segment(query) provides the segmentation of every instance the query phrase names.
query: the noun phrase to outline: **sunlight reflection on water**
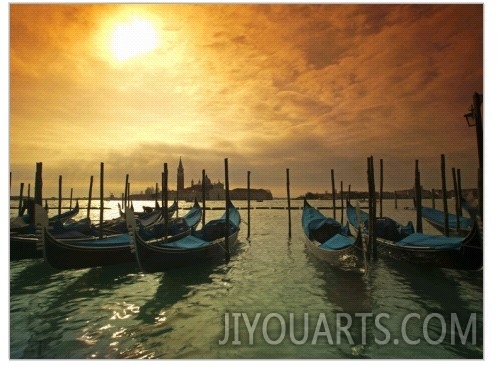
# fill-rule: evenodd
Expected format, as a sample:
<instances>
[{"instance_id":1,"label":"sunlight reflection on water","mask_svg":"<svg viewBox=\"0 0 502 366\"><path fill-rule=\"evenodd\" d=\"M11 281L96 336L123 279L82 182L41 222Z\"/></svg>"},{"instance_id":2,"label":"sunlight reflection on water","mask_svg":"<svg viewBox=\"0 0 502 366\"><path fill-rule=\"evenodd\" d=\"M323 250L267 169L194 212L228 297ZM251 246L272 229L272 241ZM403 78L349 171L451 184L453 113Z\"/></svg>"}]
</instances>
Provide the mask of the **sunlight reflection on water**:
<instances>
[{"instance_id":1,"label":"sunlight reflection on water","mask_svg":"<svg viewBox=\"0 0 502 366\"><path fill-rule=\"evenodd\" d=\"M288 239L288 215L286 210L264 209L251 211L251 238L246 240L247 226L241 225L240 247L229 263L211 267L197 266L162 273L142 274L135 264L73 271L54 271L40 259L10 262L10 301L10 358L266 358L483 358L482 336L483 322L483 272L475 273L440 269L432 270L380 260L370 265L368 273L338 271L312 258L306 250L300 224L301 210L292 210L292 238ZM423 316L432 312L447 314L455 312L465 316L473 312L477 313L478 344L432 346L424 342L412 347L405 344L378 346L373 342L361 344L362 327L350 329L356 344L350 344L344 338L339 345L331 345L321 336L317 345L310 344L320 314L324 313L329 320L341 312L390 313L389 330L396 333L405 314L415 312ZM255 314L281 313L286 320L293 313L299 322L305 312L310 315L308 342L302 345L293 344L287 335L281 345L273 346L265 342L260 326L256 332L253 345L248 344L249 335L242 321L238 332L242 345L217 344L224 336L224 314L246 312L251 320ZM385 201L384 214L404 223L415 218L416 212L401 208L412 203L399 201L399 209L394 209L394 200ZM118 216L117 202L107 202L111 209L105 210L107 219ZM270 321L270 337L276 339L280 332L280 323ZM264 201L252 205L286 206L286 201ZM206 220L221 216L222 210L207 210ZM368 327L367 339L383 336L373 327ZM325 201L312 201L312 205L329 206ZM424 231L435 233L433 228L424 223ZM438 327L431 327L431 334L437 337ZM92 210L93 219L99 218L99 210ZM221 206L222 202L209 202L210 207ZM247 222L247 210L241 210L242 218ZM235 205L244 209L246 202L239 201ZM154 203L134 202L135 207ZM410 338L417 335L415 328L410 330ZM293 205L299 208L303 202L293 201ZM187 210L192 203L182 203ZM323 213L330 215L332 210L326 209ZM86 217L83 209L79 217Z\"/></svg>"}]
</instances>

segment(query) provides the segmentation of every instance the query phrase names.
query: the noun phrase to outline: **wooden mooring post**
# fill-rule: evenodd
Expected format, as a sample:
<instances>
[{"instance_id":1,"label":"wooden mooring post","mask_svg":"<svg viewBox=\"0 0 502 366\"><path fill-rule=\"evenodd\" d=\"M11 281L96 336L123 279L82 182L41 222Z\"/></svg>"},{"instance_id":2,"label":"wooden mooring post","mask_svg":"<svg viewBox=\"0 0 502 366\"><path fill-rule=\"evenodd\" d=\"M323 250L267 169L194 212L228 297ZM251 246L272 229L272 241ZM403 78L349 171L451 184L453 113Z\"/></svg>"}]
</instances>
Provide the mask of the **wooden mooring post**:
<instances>
[{"instance_id":1,"label":"wooden mooring post","mask_svg":"<svg viewBox=\"0 0 502 366\"><path fill-rule=\"evenodd\" d=\"M481 219L483 219L483 170L482 168L478 168L478 200L479 214Z\"/></svg>"},{"instance_id":2,"label":"wooden mooring post","mask_svg":"<svg viewBox=\"0 0 502 366\"><path fill-rule=\"evenodd\" d=\"M168 232L168 194L167 189L168 169L168 165L166 162L163 164L162 183L162 196L163 200L162 205L164 221L164 231L165 237L167 240Z\"/></svg>"},{"instance_id":3,"label":"wooden mooring post","mask_svg":"<svg viewBox=\"0 0 502 366\"><path fill-rule=\"evenodd\" d=\"M166 162L164 167L165 175L165 183L166 197L165 195L166 203L166 220L169 218L168 217L169 213L168 208L169 210L169 197L168 178L168 165ZM167 225L165 229L167 230ZM166 221L166 225L168 224L167 223L167 221ZM167 235L167 231L166 231L166 236ZM178 209L176 206L176 210Z\"/></svg>"},{"instance_id":4,"label":"wooden mooring post","mask_svg":"<svg viewBox=\"0 0 502 366\"><path fill-rule=\"evenodd\" d=\"M379 201L379 208L380 212L379 217L383 217L383 159L380 159L380 182Z\"/></svg>"},{"instance_id":5,"label":"wooden mooring post","mask_svg":"<svg viewBox=\"0 0 502 366\"><path fill-rule=\"evenodd\" d=\"M162 219L164 223L165 224L165 223L167 212L165 201L165 173L163 170L161 173L161 203ZM166 227L164 224L164 230Z\"/></svg>"},{"instance_id":6,"label":"wooden mooring post","mask_svg":"<svg viewBox=\"0 0 502 366\"><path fill-rule=\"evenodd\" d=\"M37 204L42 205L42 187L43 183L42 176L42 162L38 162L37 164L36 162L36 170L34 194L34 203Z\"/></svg>"},{"instance_id":7,"label":"wooden mooring post","mask_svg":"<svg viewBox=\"0 0 502 366\"><path fill-rule=\"evenodd\" d=\"M331 187L332 195L333 213L333 219L337 220L336 219L336 199L335 195L336 195L335 189L334 170L335 169L331 169Z\"/></svg>"},{"instance_id":8,"label":"wooden mooring post","mask_svg":"<svg viewBox=\"0 0 502 366\"><path fill-rule=\"evenodd\" d=\"M375 238L376 210L376 197L375 190L374 177L373 156L367 157L368 192L369 197L368 204L369 211L368 230L368 245L370 252L370 258L373 259L376 257L376 242Z\"/></svg>"},{"instance_id":9,"label":"wooden mooring post","mask_svg":"<svg viewBox=\"0 0 502 366\"><path fill-rule=\"evenodd\" d=\"M90 212L92 196L93 182L93 177L91 174L90 179L90 181L88 197L87 212L87 218L90 218Z\"/></svg>"},{"instance_id":10,"label":"wooden mooring post","mask_svg":"<svg viewBox=\"0 0 502 366\"><path fill-rule=\"evenodd\" d=\"M483 101L482 94L475 92L473 96L473 112L475 120L478 152L479 167L478 168L478 191L479 213L481 219L483 219L483 179L483 129L482 124L481 105Z\"/></svg>"},{"instance_id":11,"label":"wooden mooring post","mask_svg":"<svg viewBox=\"0 0 502 366\"><path fill-rule=\"evenodd\" d=\"M369 218L367 222L367 232L368 232L366 249L369 251L369 258L371 261L372 247L372 233L373 235L372 226L372 219L371 221L372 215L372 203L371 178L371 162L370 157L367 157L367 172L368 194L368 210ZM362 225L362 222L360 222L360 225Z\"/></svg>"},{"instance_id":12,"label":"wooden mooring post","mask_svg":"<svg viewBox=\"0 0 502 366\"><path fill-rule=\"evenodd\" d=\"M420 179L419 162L417 159L415 162L415 185L416 207L416 217L417 219L416 230L419 234L423 232L422 219L422 189Z\"/></svg>"},{"instance_id":13,"label":"wooden mooring post","mask_svg":"<svg viewBox=\"0 0 502 366\"><path fill-rule=\"evenodd\" d=\"M460 230L460 218L461 212L459 212L460 208L460 204L458 188L457 183L456 170L453 166L452 169L452 173L454 189L455 209L456 224L456 228L457 234Z\"/></svg>"},{"instance_id":14,"label":"wooden mooring post","mask_svg":"<svg viewBox=\"0 0 502 366\"><path fill-rule=\"evenodd\" d=\"M229 215L230 197L229 190L229 183L228 162L228 158L224 158L225 176L225 208L226 212L225 217L225 247L226 261L228 262L230 259L229 232L230 228Z\"/></svg>"},{"instance_id":15,"label":"wooden mooring post","mask_svg":"<svg viewBox=\"0 0 502 366\"><path fill-rule=\"evenodd\" d=\"M372 226L373 230L372 241L372 258L375 260L377 256L376 229L377 214L376 207L376 192L375 179L374 160L372 155L371 158L371 174L372 196L372 200L373 198L372 207Z\"/></svg>"},{"instance_id":16,"label":"wooden mooring post","mask_svg":"<svg viewBox=\"0 0 502 366\"><path fill-rule=\"evenodd\" d=\"M178 206L179 209L179 190L177 186L176 193L176 202ZM179 211L177 208L176 213L176 218L180 217L179 216Z\"/></svg>"},{"instance_id":17,"label":"wooden mooring post","mask_svg":"<svg viewBox=\"0 0 502 366\"><path fill-rule=\"evenodd\" d=\"M460 169L457 169L457 185L458 189L459 205L459 216L462 216L462 204L463 198L462 191L461 178L461 174Z\"/></svg>"},{"instance_id":18,"label":"wooden mooring post","mask_svg":"<svg viewBox=\"0 0 502 366\"><path fill-rule=\"evenodd\" d=\"M287 193L288 213L288 237L291 238L291 212L290 193L290 185L289 168L286 169L287 187Z\"/></svg>"},{"instance_id":19,"label":"wooden mooring post","mask_svg":"<svg viewBox=\"0 0 502 366\"><path fill-rule=\"evenodd\" d=\"M442 188L443 201L444 221L444 235L448 237L449 237L448 213L447 191L446 190L446 170L445 155L441 153L441 166Z\"/></svg>"},{"instance_id":20,"label":"wooden mooring post","mask_svg":"<svg viewBox=\"0 0 502 366\"><path fill-rule=\"evenodd\" d=\"M104 164L105 163L101 162L100 167L100 231L99 229L100 234L100 238L104 237L103 236L103 231L104 211Z\"/></svg>"},{"instance_id":21,"label":"wooden mooring post","mask_svg":"<svg viewBox=\"0 0 502 366\"><path fill-rule=\"evenodd\" d=\"M19 202L18 212L18 216L22 216L23 212L23 198L24 182L20 183L20 187Z\"/></svg>"},{"instance_id":22,"label":"wooden mooring post","mask_svg":"<svg viewBox=\"0 0 502 366\"><path fill-rule=\"evenodd\" d=\"M432 208L435 209L435 197L436 193L434 188L433 187L431 191L432 197Z\"/></svg>"},{"instance_id":23,"label":"wooden mooring post","mask_svg":"<svg viewBox=\"0 0 502 366\"><path fill-rule=\"evenodd\" d=\"M125 182L124 195L124 201L122 202L122 206L124 210L127 206L128 200L128 195L129 179L129 174L126 174Z\"/></svg>"},{"instance_id":24,"label":"wooden mooring post","mask_svg":"<svg viewBox=\"0 0 502 366\"><path fill-rule=\"evenodd\" d=\"M247 237L249 240L250 236L250 229L251 225L250 216L250 201L251 197L250 178L250 171L247 171Z\"/></svg>"},{"instance_id":25,"label":"wooden mooring post","mask_svg":"<svg viewBox=\"0 0 502 366\"><path fill-rule=\"evenodd\" d=\"M205 195L206 191L205 182L205 169L203 169L202 172L202 226L206 225L205 224L206 205L206 199Z\"/></svg>"},{"instance_id":26,"label":"wooden mooring post","mask_svg":"<svg viewBox=\"0 0 502 366\"><path fill-rule=\"evenodd\" d=\"M155 205L156 209L158 205L158 191L159 193L158 186L158 182L156 182L155 195Z\"/></svg>"},{"instance_id":27,"label":"wooden mooring post","mask_svg":"<svg viewBox=\"0 0 502 366\"><path fill-rule=\"evenodd\" d=\"M398 207L397 191L395 191L394 194L395 205L395 209L399 208Z\"/></svg>"},{"instance_id":28,"label":"wooden mooring post","mask_svg":"<svg viewBox=\"0 0 502 366\"><path fill-rule=\"evenodd\" d=\"M130 197L131 187L130 189L131 184L132 183L128 182L127 187L127 201L128 201L127 205L133 212L134 210L133 205Z\"/></svg>"},{"instance_id":29,"label":"wooden mooring post","mask_svg":"<svg viewBox=\"0 0 502 366\"><path fill-rule=\"evenodd\" d=\"M61 215L62 199L62 177L63 176L59 175L58 196L58 215Z\"/></svg>"},{"instance_id":30,"label":"wooden mooring post","mask_svg":"<svg viewBox=\"0 0 502 366\"><path fill-rule=\"evenodd\" d=\"M343 185L343 181L340 181L340 187L341 185L340 192L341 210L341 219L340 223L342 224L343 227L344 213L344 196Z\"/></svg>"},{"instance_id":31,"label":"wooden mooring post","mask_svg":"<svg viewBox=\"0 0 502 366\"><path fill-rule=\"evenodd\" d=\"M30 224L35 224L35 206L33 206L37 204L42 206L42 184L43 186L42 177L42 162L37 162L36 165L35 181L34 198L33 203L31 200L27 202L27 208L29 216Z\"/></svg>"}]
</instances>

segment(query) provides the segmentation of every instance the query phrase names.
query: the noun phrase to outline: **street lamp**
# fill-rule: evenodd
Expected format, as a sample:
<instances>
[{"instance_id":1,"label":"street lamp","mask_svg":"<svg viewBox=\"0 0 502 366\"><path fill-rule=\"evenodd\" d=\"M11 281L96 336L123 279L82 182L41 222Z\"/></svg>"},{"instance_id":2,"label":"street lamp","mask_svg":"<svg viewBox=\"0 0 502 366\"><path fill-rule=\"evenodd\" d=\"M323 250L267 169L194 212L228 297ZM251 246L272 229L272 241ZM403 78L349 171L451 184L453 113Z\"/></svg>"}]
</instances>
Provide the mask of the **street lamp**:
<instances>
[{"instance_id":1,"label":"street lamp","mask_svg":"<svg viewBox=\"0 0 502 366\"><path fill-rule=\"evenodd\" d=\"M474 116L474 110L473 105L471 105L470 110L470 112L466 114L464 114L464 118L465 118L467 123L469 127L471 127L475 126L476 122L475 123ZM473 122L469 121L471 120L474 120Z\"/></svg>"},{"instance_id":2,"label":"street lamp","mask_svg":"<svg viewBox=\"0 0 502 366\"><path fill-rule=\"evenodd\" d=\"M473 96L473 104L471 105L470 112L463 115L469 127L476 127L476 132L478 152L479 167L478 172L478 189L479 211L480 217L483 218L483 131L482 126L481 105L483 101L483 95L475 92Z\"/></svg>"}]
</instances>

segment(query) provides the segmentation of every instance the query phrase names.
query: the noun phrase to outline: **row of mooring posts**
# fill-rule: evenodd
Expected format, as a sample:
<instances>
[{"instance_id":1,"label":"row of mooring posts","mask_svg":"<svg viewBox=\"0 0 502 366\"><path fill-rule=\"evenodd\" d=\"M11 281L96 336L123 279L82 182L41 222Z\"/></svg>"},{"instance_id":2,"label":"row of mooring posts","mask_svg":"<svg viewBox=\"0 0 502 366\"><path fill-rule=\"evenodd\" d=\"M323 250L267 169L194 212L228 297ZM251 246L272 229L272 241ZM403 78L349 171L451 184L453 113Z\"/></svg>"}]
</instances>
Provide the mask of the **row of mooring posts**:
<instances>
[{"instance_id":1,"label":"row of mooring posts","mask_svg":"<svg viewBox=\"0 0 502 366\"><path fill-rule=\"evenodd\" d=\"M164 162L164 170L162 173L162 208L165 221L165 231L167 236L168 214L168 165ZM104 162L100 163L100 193L99 198L100 202L99 227L99 237L103 238L104 204ZM226 221L227 233L225 241L228 259L230 255L228 237L230 199L229 188L228 165L228 160L226 157L225 162L225 178L226 188L225 190L226 202L225 206L226 210ZM42 162L36 162L35 187L35 195L32 203L42 205ZM124 207L132 206L130 199L130 189L129 174L126 174L125 186L122 203ZM205 224L205 192L206 188L205 171L203 169L202 192L202 201L203 213L202 220L204 226ZM90 218L90 213L94 178L91 174L90 178L87 209L87 218ZM248 218L247 222L248 230L247 237L250 238L250 173L248 170L248 205L247 209L248 213ZM62 175L59 176L58 197L58 215L61 215L62 201ZM24 182L20 184L20 190L18 210L18 214L21 215L23 210L24 188ZM34 204L33 207L29 207L30 219L34 222ZM72 205L73 197L73 187L70 196L70 206ZM156 183L156 202L157 204L158 186ZM10 173L10 180L12 183L12 173ZM28 188L28 199L30 193Z\"/></svg>"},{"instance_id":2,"label":"row of mooring posts","mask_svg":"<svg viewBox=\"0 0 502 366\"><path fill-rule=\"evenodd\" d=\"M99 235L101 239L103 236L103 232L104 210L104 164L102 161L100 164L100 208L99 206L100 213L99 218L100 216L99 223ZM88 194L87 201L87 206L86 215L87 219L90 219L90 214L91 204L93 192L94 176L92 174L90 177ZM72 187L70 197L70 210L72 206L73 189ZM61 192L61 175L60 178L60 187L59 191ZM59 213L61 208L58 208ZM58 200L61 201L61 199ZM78 199L77 202L78 205Z\"/></svg>"},{"instance_id":3,"label":"row of mooring posts","mask_svg":"<svg viewBox=\"0 0 502 366\"><path fill-rule=\"evenodd\" d=\"M43 179L42 178L42 170L43 166L42 162L36 162L35 185L35 192L33 202L31 202L30 191L30 184L28 184L28 190L27 194L26 201L29 206L33 206L33 204L37 204L41 206L43 201L42 194ZM18 215L21 216L26 208L24 205L25 199L23 195L24 193L24 183L20 183L20 190L18 210ZM58 205L57 207L58 215L61 215L62 211L62 175L59 175L58 180ZM70 189L69 207L70 211L73 207L73 188ZM45 199L45 209L49 210L47 199ZM33 212L33 207L28 210ZM78 199L76 202L78 206ZM90 192L89 196L90 198L91 194ZM90 205L88 203L88 208Z\"/></svg>"},{"instance_id":4,"label":"row of mooring posts","mask_svg":"<svg viewBox=\"0 0 502 366\"><path fill-rule=\"evenodd\" d=\"M367 160L368 167L367 171L368 177L369 206L368 239L367 244L371 258L376 258L376 239L375 235L376 215L376 197L373 156L369 156ZM417 223L416 232L422 232L422 196L423 188L420 182L419 160L415 160L415 190ZM455 196L455 210L457 218L456 222L457 232L459 229L459 219L462 213L461 178L460 169L452 168ZM446 182L446 166L444 153L441 157L442 194L443 198L444 224L444 235L449 236L448 214ZM164 171L162 175L162 208L165 219L165 228L167 234L168 202L168 174L167 163L164 163ZM229 257L228 239L229 219L228 215L230 199L228 176L228 159L225 159L225 199L227 236L225 240L226 251ZM104 163L100 164L100 216L99 220L100 236L103 237L104 191ZM42 189L42 163L37 163L36 168L34 201L41 205ZM286 171L288 222L288 234L290 239L292 234L290 184L289 167ZM250 238L251 223L250 210L250 172L247 171L247 238ZM380 192L379 197L380 217L383 217L383 159L380 159ZM205 226L206 199L205 201L206 181L205 170L202 170L202 206L203 210L202 223ZM336 218L336 203L334 170L331 168L331 182L333 209L333 218ZM124 207L130 205L130 190L129 173L126 177L124 197L123 203ZM87 217L90 217L93 183L93 175L90 179L87 212ZM61 214L62 198L62 178L60 174L59 183L58 216ZM341 216L341 221L343 224L344 198L343 180L340 184ZM22 210L22 199L24 191L24 183L21 183L20 190L19 214ZM432 204L434 209L436 192L432 189ZM73 192L72 187L70 197L70 209L72 204ZM155 200L157 204L158 184L156 185ZM397 194L395 190L395 206L397 209ZM28 186L28 198L30 194L30 186ZM351 186L349 184L349 200Z\"/></svg>"},{"instance_id":5,"label":"row of mooring posts","mask_svg":"<svg viewBox=\"0 0 502 366\"><path fill-rule=\"evenodd\" d=\"M415 162L415 192L416 226L416 232L423 233L422 206L422 201L423 187L421 184L421 180L418 159ZM446 166L445 155L441 154L441 182L442 186L441 190L443 203L444 225L443 234L448 237L450 234L448 202L448 197L446 177ZM456 225L457 233L460 228L460 218L462 215L462 200L461 177L460 169L455 169L453 166L452 170L452 174L454 190ZM436 189L431 189L432 209L436 208L435 200L436 196ZM396 202L395 206L397 209L397 191L396 194Z\"/></svg>"},{"instance_id":6,"label":"row of mooring posts","mask_svg":"<svg viewBox=\"0 0 502 366\"><path fill-rule=\"evenodd\" d=\"M376 231L377 217L377 197L375 179L374 159L372 155L367 158L367 172L368 194L368 222L366 223L367 227L367 238L363 248L364 251L365 265L368 260L375 260L377 257ZM383 159L378 160L380 164L379 196L379 216L380 218L384 217L383 212L383 191L384 175L383 168L384 166ZM361 220L361 216L358 209L358 218L359 230L363 230L364 223ZM397 209L397 190L394 193L395 208Z\"/></svg>"},{"instance_id":7,"label":"row of mooring posts","mask_svg":"<svg viewBox=\"0 0 502 366\"><path fill-rule=\"evenodd\" d=\"M24 205L25 201L24 200L30 201L31 197L30 196L30 183L28 186L27 195L25 199L24 194L24 182L20 182L20 190L18 208L18 215L21 216L26 208ZM62 177L60 174L59 178L58 193L58 205L57 209L58 211L58 215L61 215L62 208ZM73 187L70 191L69 205L69 209L73 209ZM49 209L47 199L45 199L45 209L47 210ZM78 199L77 202L78 204Z\"/></svg>"},{"instance_id":8,"label":"row of mooring posts","mask_svg":"<svg viewBox=\"0 0 502 366\"><path fill-rule=\"evenodd\" d=\"M455 167L452 167L452 174L454 190L455 209L456 225L456 230L458 234L460 227L460 218L462 215L462 199L463 201L462 193L461 174L460 169L455 169ZM446 169L445 156L443 153L441 156L441 166L442 188L443 203L444 217L444 235L449 237L450 233L449 217L447 201L448 198L446 188Z\"/></svg>"}]
</instances>

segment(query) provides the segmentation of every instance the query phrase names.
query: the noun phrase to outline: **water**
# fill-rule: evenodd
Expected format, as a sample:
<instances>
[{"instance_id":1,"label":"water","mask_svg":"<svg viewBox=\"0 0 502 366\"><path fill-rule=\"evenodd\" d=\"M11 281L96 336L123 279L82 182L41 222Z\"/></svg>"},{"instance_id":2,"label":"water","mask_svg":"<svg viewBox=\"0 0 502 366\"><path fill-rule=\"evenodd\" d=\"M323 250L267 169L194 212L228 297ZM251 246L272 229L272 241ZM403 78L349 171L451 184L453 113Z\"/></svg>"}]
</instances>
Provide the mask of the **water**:
<instances>
[{"instance_id":1,"label":"water","mask_svg":"<svg viewBox=\"0 0 502 366\"><path fill-rule=\"evenodd\" d=\"M300 221L302 210L291 210L292 238L288 238L288 210L265 209L251 211L251 238L247 240L247 225L242 223L238 251L228 263L211 267L199 266L152 274L142 274L135 264L79 270L55 271L41 259L10 262L10 359L91 359L155 358L162 359L273 358L277 359L304 358L483 358L483 271L473 272L439 269L428 269L381 259L370 264L366 273L340 271L318 261L306 252ZM384 214L404 223L416 220L415 211L402 209L413 204L400 199L398 210L394 209L394 200L384 201ZM105 219L118 216L117 201L106 201ZM252 202L256 206L286 206L286 201ZM220 217L222 210L207 210L206 219ZM228 339L224 345L226 315L230 321ZM330 206L329 201L311 201L312 206ZM256 316L255 332L248 332L244 316L251 327ZM153 202L133 202L137 211L144 204L153 206ZM85 202L80 202L81 217L86 216ZM424 232L435 233L434 229L424 222ZM99 210L91 210L92 219L99 219ZM222 201L207 203L211 207L222 206ZM235 201L235 206L244 208L247 202ZM247 211L242 209L242 217L247 223ZM302 201L291 201L294 207L300 206ZM332 210L322 210L329 216ZM349 318L353 325L346 326Z\"/></svg>"}]
</instances>

